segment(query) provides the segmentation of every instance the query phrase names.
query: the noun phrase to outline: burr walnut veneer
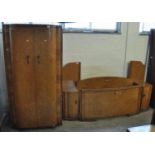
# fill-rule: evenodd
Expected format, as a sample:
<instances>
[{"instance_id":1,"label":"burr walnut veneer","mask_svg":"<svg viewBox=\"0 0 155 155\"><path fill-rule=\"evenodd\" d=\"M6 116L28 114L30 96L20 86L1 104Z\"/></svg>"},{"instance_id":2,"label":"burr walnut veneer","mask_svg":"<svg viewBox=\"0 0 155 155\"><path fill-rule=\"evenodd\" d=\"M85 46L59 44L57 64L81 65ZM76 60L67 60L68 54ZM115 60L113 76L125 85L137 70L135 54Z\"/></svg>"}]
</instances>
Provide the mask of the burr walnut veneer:
<instances>
[{"instance_id":1,"label":"burr walnut veneer","mask_svg":"<svg viewBox=\"0 0 155 155\"><path fill-rule=\"evenodd\" d=\"M64 66L63 67L62 74L62 78L64 81L67 80L71 80L76 82L80 80L81 78L81 63L79 62L70 62L72 63L68 63Z\"/></svg>"},{"instance_id":2,"label":"burr walnut veneer","mask_svg":"<svg viewBox=\"0 0 155 155\"><path fill-rule=\"evenodd\" d=\"M135 114L141 111L142 97L143 89L143 85L137 84L133 82L133 80L125 78L119 77L99 77L95 78L92 78L81 80L77 83L77 87L73 81L64 81L63 88L63 113L64 119L75 120L75 119L84 120L94 120L102 118L109 117L125 115L130 115Z\"/></svg>"},{"instance_id":3,"label":"burr walnut veneer","mask_svg":"<svg viewBox=\"0 0 155 155\"><path fill-rule=\"evenodd\" d=\"M128 78L132 79L135 82L143 85L142 100L141 106L141 110L145 110L149 108L150 101L152 92L152 84L147 83L146 84L144 80L145 74L145 65L140 61L130 61L129 65Z\"/></svg>"},{"instance_id":4,"label":"burr walnut veneer","mask_svg":"<svg viewBox=\"0 0 155 155\"><path fill-rule=\"evenodd\" d=\"M78 67L80 63L73 63L66 64L63 68L63 77L64 75L63 82L63 118L69 120L78 120L76 119L85 120L91 120L106 117L118 116L123 115L129 115L137 113L141 111L146 110L149 108L150 99L152 90L152 84L144 83L144 79L145 67L143 63L139 61L131 61L129 67L128 78L118 77L97 77L86 79L81 80L74 77L80 77L79 72L80 74L79 67Z\"/></svg>"},{"instance_id":5,"label":"burr walnut veneer","mask_svg":"<svg viewBox=\"0 0 155 155\"><path fill-rule=\"evenodd\" d=\"M6 69L8 91L8 95L10 104L11 117L14 125L19 128L26 128L49 127L53 127L61 123L61 76L62 54L62 32L61 27L57 26L47 25L3 25L4 46L4 50Z\"/></svg>"},{"instance_id":6,"label":"burr walnut veneer","mask_svg":"<svg viewBox=\"0 0 155 155\"><path fill-rule=\"evenodd\" d=\"M99 77L97 78L92 78L83 80L79 82L77 86L80 91L80 103L79 118L81 120L89 120L98 119L106 117L118 116L125 115L129 115L134 114L139 112L140 108L141 100L141 96L142 90L141 85L139 85L135 83L131 80L126 78L118 77Z\"/></svg>"}]
</instances>

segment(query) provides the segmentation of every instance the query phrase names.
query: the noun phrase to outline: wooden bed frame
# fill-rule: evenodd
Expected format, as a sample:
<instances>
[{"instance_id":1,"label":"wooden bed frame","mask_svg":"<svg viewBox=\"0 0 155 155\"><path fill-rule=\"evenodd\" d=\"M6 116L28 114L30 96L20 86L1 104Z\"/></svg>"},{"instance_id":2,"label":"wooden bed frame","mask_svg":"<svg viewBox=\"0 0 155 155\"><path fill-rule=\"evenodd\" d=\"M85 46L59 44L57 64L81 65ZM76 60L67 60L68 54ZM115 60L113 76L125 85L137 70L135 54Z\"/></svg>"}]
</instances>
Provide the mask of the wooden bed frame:
<instances>
[{"instance_id":1,"label":"wooden bed frame","mask_svg":"<svg viewBox=\"0 0 155 155\"><path fill-rule=\"evenodd\" d=\"M64 66L63 65L62 76L63 81L68 80L70 80L75 81L75 82L80 80L81 78L81 63L79 62L71 62L69 63Z\"/></svg>"},{"instance_id":2,"label":"wooden bed frame","mask_svg":"<svg viewBox=\"0 0 155 155\"><path fill-rule=\"evenodd\" d=\"M152 87L150 84L146 84L142 82L141 77L139 81L136 77L132 79L131 75L130 78L118 77L95 77L76 81L71 79L67 80L63 80L63 119L70 120L94 120L103 118L110 117L135 114L141 111L145 110L149 108L149 104L151 93Z\"/></svg>"},{"instance_id":3,"label":"wooden bed frame","mask_svg":"<svg viewBox=\"0 0 155 155\"><path fill-rule=\"evenodd\" d=\"M76 86L73 81L64 81L63 84L63 118L67 120L93 120L108 117L118 116L125 115L130 115L135 114L139 112L148 108L148 104L150 99L150 95L146 94L144 94L146 90L146 89L150 89L150 85L149 84L145 85L136 84L130 79L119 77L103 77L97 78L99 77L95 78L91 78L79 81Z\"/></svg>"},{"instance_id":4,"label":"wooden bed frame","mask_svg":"<svg viewBox=\"0 0 155 155\"><path fill-rule=\"evenodd\" d=\"M82 92L80 96L81 97L80 108L80 120L90 120L103 118L107 117L111 117L125 115L130 115L138 113L140 108L140 97L141 89L140 91L139 87L132 87L132 85L129 89L129 87L122 89L120 88L116 89L112 89L106 90L108 89L104 89L92 90L94 89L86 90L82 90Z\"/></svg>"}]
</instances>

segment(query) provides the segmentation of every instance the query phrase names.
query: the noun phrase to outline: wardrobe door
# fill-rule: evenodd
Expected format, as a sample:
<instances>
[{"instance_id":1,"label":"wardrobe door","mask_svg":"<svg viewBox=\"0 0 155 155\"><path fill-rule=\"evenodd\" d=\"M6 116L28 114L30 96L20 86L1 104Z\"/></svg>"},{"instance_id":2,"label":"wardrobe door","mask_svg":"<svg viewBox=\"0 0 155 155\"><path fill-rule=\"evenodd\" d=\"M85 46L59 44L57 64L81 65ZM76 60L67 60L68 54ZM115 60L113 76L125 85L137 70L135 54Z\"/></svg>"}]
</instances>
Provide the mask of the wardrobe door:
<instances>
[{"instance_id":1,"label":"wardrobe door","mask_svg":"<svg viewBox=\"0 0 155 155\"><path fill-rule=\"evenodd\" d=\"M55 126L60 123L59 122L60 108L60 99L58 102L58 95L60 95L60 68L60 60L56 57L60 57L60 49L57 48L57 46L61 46L57 44L57 31L56 27L40 26L39 28L39 26L35 28L35 67L36 91L37 109L37 113L39 125L40 127L51 126Z\"/></svg>"},{"instance_id":2,"label":"wardrobe door","mask_svg":"<svg viewBox=\"0 0 155 155\"><path fill-rule=\"evenodd\" d=\"M14 83L15 109L17 125L17 126L21 128L25 128L29 127L29 128L38 126L37 125L37 119L35 107L36 102L35 97L35 91L34 70L34 65L33 61L34 57L34 45L33 47L34 41L34 37L33 28L24 26L10 26L10 34L12 58L12 62L13 78Z\"/></svg>"}]
</instances>

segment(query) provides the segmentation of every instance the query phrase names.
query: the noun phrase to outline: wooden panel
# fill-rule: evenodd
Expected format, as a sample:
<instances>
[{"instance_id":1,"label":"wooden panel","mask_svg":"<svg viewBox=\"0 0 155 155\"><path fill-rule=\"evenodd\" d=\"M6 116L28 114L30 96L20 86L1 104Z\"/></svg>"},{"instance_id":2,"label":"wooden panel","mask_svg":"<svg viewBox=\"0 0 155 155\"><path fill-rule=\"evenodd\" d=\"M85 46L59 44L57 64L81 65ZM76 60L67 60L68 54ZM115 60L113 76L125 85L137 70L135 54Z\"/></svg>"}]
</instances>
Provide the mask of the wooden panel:
<instances>
[{"instance_id":1,"label":"wooden panel","mask_svg":"<svg viewBox=\"0 0 155 155\"><path fill-rule=\"evenodd\" d=\"M144 83L145 69L145 65L140 61L131 61L129 65L128 79L129 78L130 78L136 82L140 83Z\"/></svg>"},{"instance_id":2,"label":"wooden panel","mask_svg":"<svg viewBox=\"0 0 155 155\"><path fill-rule=\"evenodd\" d=\"M63 41L62 43L63 38L62 40L62 33L63 35L62 29L61 27L57 27L55 31L56 33L56 50L57 48L56 53L56 61L55 65L57 73L56 80L57 78L56 89L56 95L57 111L57 122L58 124L62 124L62 64L63 54L62 50L63 51L62 47ZM52 47L52 44L51 45Z\"/></svg>"},{"instance_id":3,"label":"wooden panel","mask_svg":"<svg viewBox=\"0 0 155 155\"><path fill-rule=\"evenodd\" d=\"M147 83L146 83L143 88L142 98L141 109L142 110L147 110L149 107L150 101L152 90L152 85Z\"/></svg>"},{"instance_id":4,"label":"wooden panel","mask_svg":"<svg viewBox=\"0 0 155 155\"><path fill-rule=\"evenodd\" d=\"M75 85L75 81L69 81L71 80L67 81L65 81L67 80L63 81L63 105L62 107L63 119L70 120L77 120L79 115L79 93Z\"/></svg>"},{"instance_id":5,"label":"wooden panel","mask_svg":"<svg viewBox=\"0 0 155 155\"><path fill-rule=\"evenodd\" d=\"M102 118L107 117L118 116L122 115L133 114L139 112L140 106L140 99L141 91L140 87L136 86L134 86L132 87L125 88L119 89L109 89L87 90L83 90L82 89L80 99L81 97L80 106L80 119L83 120L90 120Z\"/></svg>"},{"instance_id":6,"label":"wooden panel","mask_svg":"<svg viewBox=\"0 0 155 155\"><path fill-rule=\"evenodd\" d=\"M14 87L15 101L16 119L18 126L23 128L28 126L31 127L36 127L36 120L37 118L35 108L36 101L35 100L35 92L34 73L34 66L33 62L34 52L33 45L34 41L33 34L33 29L31 28L27 29L26 27L19 27L18 29L14 26L15 27L10 27L10 35L12 55L12 65L13 71Z\"/></svg>"},{"instance_id":7,"label":"wooden panel","mask_svg":"<svg viewBox=\"0 0 155 155\"><path fill-rule=\"evenodd\" d=\"M74 62L66 64L63 68L63 80L68 80L79 81L81 77L81 63L79 62Z\"/></svg>"},{"instance_id":8,"label":"wooden panel","mask_svg":"<svg viewBox=\"0 0 155 155\"><path fill-rule=\"evenodd\" d=\"M63 119L70 120L77 120L79 115L79 93L77 92L66 92L64 93L63 108Z\"/></svg>"},{"instance_id":9,"label":"wooden panel","mask_svg":"<svg viewBox=\"0 0 155 155\"><path fill-rule=\"evenodd\" d=\"M57 64L60 66L60 60L57 62L57 57L60 57L61 52L57 53L57 37L56 39L57 34L56 27L53 27L51 30L50 27L41 27L35 28L35 43L36 41L35 48L35 69L36 75L35 73L36 83L36 92L37 106L37 110L38 122L40 127L42 126L46 127L47 126L56 126L58 123L58 105L60 109L60 100L58 101L57 95L60 95L60 75L59 71L60 69L57 71Z\"/></svg>"},{"instance_id":10,"label":"wooden panel","mask_svg":"<svg viewBox=\"0 0 155 155\"><path fill-rule=\"evenodd\" d=\"M78 89L82 89L84 88L89 89L93 89L108 88L116 88L129 86L133 85L133 80L125 78L119 77L97 77L95 78L95 77L93 78L85 79L78 82L77 85Z\"/></svg>"}]
</instances>

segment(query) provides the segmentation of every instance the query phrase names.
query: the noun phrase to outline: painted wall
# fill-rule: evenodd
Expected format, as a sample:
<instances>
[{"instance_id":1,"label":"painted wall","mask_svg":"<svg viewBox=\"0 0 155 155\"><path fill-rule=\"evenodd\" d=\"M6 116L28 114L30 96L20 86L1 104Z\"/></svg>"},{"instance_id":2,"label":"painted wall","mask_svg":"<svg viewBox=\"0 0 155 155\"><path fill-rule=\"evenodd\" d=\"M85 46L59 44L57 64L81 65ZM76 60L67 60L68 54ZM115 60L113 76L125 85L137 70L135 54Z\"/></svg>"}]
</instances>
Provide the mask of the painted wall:
<instances>
[{"instance_id":1,"label":"painted wall","mask_svg":"<svg viewBox=\"0 0 155 155\"><path fill-rule=\"evenodd\" d=\"M65 64L72 61L80 61L82 64L82 78L85 78L95 76L126 76L128 62L131 60L140 60L144 62L145 62L146 51L147 43L148 36L140 35L139 34L139 23L132 23L134 22L127 23L125 22L121 24L121 34L92 34L64 33L63 38L63 63Z\"/></svg>"},{"instance_id":2,"label":"painted wall","mask_svg":"<svg viewBox=\"0 0 155 155\"><path fill-rule=\"evenodd\" d=\"M137 60L141 61L145 64L147 51L148 41L148 35L140 35L139 32L139 23L128 23L127 40L127 41L126 58L125 63L126 61L125 66L124 72L126 73L127 71L127 67L128 63L132 60Z\"/></svg>"},{"instance_id":3,"label":"painted wall","mask_svg":"<svg viewBox=\"0 0 155 155\"><path fill-rule=\"evenodd\" d=\"M99 76L126 76L128 63L131 60L141 60L144 64L145 62L148 36L139 35L139 23L129 22L131 23L123 22L121 28L121 34L94 34L72 33L63 33L63 65L69 62L80 61L82 64L82 78L85 78ZM2 35L0 32L0 110L7 110L7 96L4 66L3 52L2 41Z\"/></svg>"}]
</instances>

